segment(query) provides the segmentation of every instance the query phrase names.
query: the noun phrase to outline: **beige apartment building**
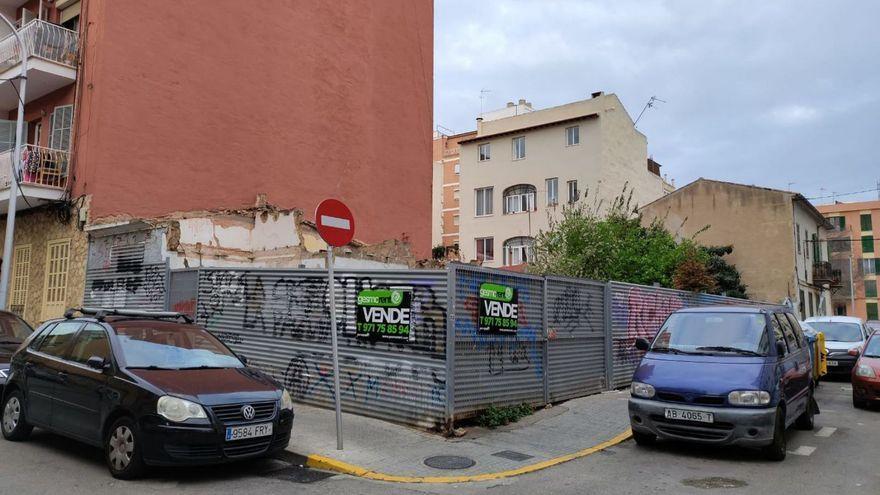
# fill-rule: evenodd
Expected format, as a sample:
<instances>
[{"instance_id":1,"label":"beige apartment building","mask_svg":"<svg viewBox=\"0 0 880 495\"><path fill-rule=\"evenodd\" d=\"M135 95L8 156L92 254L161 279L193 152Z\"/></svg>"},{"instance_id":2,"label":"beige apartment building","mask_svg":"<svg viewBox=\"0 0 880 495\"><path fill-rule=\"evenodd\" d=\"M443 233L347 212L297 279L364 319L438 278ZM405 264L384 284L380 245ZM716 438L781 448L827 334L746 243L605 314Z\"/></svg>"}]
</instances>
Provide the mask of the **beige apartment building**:
<instances>
[{"instance_id":1,"label":"beige apartment building","mask_svg":"<svg viewBox=\"0 0 880 495\"><path fill-rule=\"evenodd\" d=\"M864 202L838 203L827 205L820 205L816 208L824 215L834 227L834 231L828 236L827 249L828 255L835 269L840 271L843 279L841 288L832 295L833 314L855 316L870 320L880 320L878 292L878 273L880 273L880 200Z\"/></svg>"},{"instance_id":2,"label":"beige apartment building","mask_svg":"<svg viewBox=\"0 0 880 495\"><path fill-rule=\"evenodd\" d=\"M693 238L703 246L733 245L733 252L725 258L739 270L750 299L782 304L790 303L801 319L812 316L830 314L830 292L840 287L840 272L833 269L820 243L832 227L817 209L801 195L793 192L705 179L701 178L641 208L645 225L658 218L679 238Z\"/></svg>"},{"instance_id":3,"label":"beige apartment building","mask_svg":"<svg viewBox=\"0 0 880 495\"><path fill-rule=\"evenodd\" d=\"M497 111L485 113L478 119L476 135L459 140L460 156L459 196L460 211L459 240L461 260L467 262L474 261L490 267L513 266L529 262L533 257L534 238L540 231L548 229L550 216L559 215L563 204L584 200L590 203L601 199L606 204L623 191L625 183L634 191L633 199L639 204L646 204L675 189L660 176L660 165L647 157L647 138L635 128L631 118L616 95L598 92L590 99L536 111L525 99Z\"/></svg>"},{"instance_id":4,"label":"beige apartment building","mask_svg":"<svg viewBox=\"0 0 880 495\"><path fill-rule=\"evenodd\" d=\"M459 234L460 212L459 206L460 192L460 141L475 136L477 131L448 135L436 130L433 137L432 237L432 247L442 246L447 248L447 253L452 255L458 252L459 246Z\"/></svg>"}]
</instances>

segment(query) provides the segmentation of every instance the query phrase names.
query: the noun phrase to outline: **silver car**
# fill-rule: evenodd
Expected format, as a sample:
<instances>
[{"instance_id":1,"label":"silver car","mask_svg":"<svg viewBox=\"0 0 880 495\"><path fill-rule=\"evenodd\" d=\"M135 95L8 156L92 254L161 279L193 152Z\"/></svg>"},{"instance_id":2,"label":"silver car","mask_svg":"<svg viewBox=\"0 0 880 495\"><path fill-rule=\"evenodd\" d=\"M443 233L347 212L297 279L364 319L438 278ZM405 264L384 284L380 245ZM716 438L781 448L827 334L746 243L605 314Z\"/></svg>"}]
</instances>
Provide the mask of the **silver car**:
<instances>
[{"instance_id":1,"label":"silver car","mask_svg":"<svg viewBox=\"0 0 880 495\"><path fill-rule=\"evenodd\" d=\"M811 329L824 334L826 348L828 352L827 361L828 375L850 375L861 348L873 332L861 318L844 316L822 316L809 318L804 321Z\"/></svg>"}]
</instances>

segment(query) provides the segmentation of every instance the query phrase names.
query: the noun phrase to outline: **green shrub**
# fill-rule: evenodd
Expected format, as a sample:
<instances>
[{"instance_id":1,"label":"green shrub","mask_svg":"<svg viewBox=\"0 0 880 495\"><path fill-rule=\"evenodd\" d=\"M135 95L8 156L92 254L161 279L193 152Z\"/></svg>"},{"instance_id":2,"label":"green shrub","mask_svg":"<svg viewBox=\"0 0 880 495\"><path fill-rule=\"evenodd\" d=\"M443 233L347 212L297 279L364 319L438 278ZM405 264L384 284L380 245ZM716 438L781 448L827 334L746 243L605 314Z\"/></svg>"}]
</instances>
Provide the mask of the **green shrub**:
<instances>
[{"instance_id":1,"label":"green shrub","mask_svg":"<svg viewBox=\"0 0 880 495\"><path fill-rule=\"evenodd\" d=\"M529 405L524 403L520 405L498 407L491 405L479 415L478 422L481 426L492 429L504 425L515 422L522 418L532 414L534 409Z\"/></svg>"}]
</instances>

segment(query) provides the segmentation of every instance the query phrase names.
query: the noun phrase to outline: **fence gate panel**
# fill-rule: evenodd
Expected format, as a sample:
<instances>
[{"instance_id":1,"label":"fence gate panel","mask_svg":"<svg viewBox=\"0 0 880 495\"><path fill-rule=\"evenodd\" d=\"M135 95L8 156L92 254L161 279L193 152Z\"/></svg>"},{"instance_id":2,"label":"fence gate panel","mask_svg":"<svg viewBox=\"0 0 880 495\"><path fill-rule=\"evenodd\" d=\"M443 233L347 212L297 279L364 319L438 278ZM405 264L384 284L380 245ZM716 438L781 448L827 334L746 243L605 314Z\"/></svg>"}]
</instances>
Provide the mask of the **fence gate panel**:
<instances>
[{"instance_id":1,"label":"fence gate panel","mask_svg":"<svg viewBox=\"0 0 880 495\"><path fill-rule=\"evenodd\" d=\"M613 340L613 382L612 387L617 388L629 385L633 373L644 353L634 348L636 338L652 339L670 314L680 309L715 305L778 306L768 303L709 294L697 293L657 287L644 286L618 282L610 282L612 296L611 315Z\"/></svg>"},{"instance_id":2,"label":"fence gate panel","mask_svg":"<svg viewBox=\"0 0 880 495\"><path fill-rule=\"evenodd\" d=\"M588 280L548 277L546 306L548 359L547 369L550 401L554 402L601 392L606 388L606 370L604 316L604 284Z\"/></svg>"},{"instance_id":3,"label":"fence gate panel","mask_svg":"<svg viewBox=\"0 0 880 495\"><path fill-rule=\"evenodd\" d=\"M491 405L500 406L524 403L539 404L544 403L544 346L546 342L543 329L543 278L505 271L485 269L467 265L455 264L450 266L455 286L454 318L454 413L457 420L474 414ZM513 333L480 331L480 306L487 300L480 295L482 284L492 284L497 288L514 290L517 301L517 330Z\"/></svg>"},{"instance_id":4,"label":"fence gate panel","mask_svg":"<svg viewBox=\"0 0 880 495\"><path fill-rule=\"evenodd\" d=\"M346 411L404 424L432 428L444 425L446 409L446 330L447 274L442 271L363 270L347 271L336 271L336 298L342 408ZM330 408L334 402L327 273L321 270L201 269L199 275L197 319L234 350L247 357L251 366L263 370L282 382L297 401ZM379 288L398 289L410 292L412 338L405 342L368 341L356 337L356 307L358 291Z\"/></svg>"}]
</instances>

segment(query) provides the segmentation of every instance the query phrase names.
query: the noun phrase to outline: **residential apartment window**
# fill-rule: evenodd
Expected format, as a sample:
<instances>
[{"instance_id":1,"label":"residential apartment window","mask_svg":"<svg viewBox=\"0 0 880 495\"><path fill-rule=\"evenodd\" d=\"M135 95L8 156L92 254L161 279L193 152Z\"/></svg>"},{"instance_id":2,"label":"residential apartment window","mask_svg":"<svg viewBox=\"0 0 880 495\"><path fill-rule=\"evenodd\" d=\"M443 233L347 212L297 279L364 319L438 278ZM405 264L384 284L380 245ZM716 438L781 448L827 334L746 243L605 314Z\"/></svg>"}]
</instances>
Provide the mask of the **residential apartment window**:
<instances>
[{"instance_id":1,"label":"residential apartment window","mask_svg":"<svg viewBox=\"0 0 880 495\"><path fill-rule=\"evenodd\" d=\"M578 189L578 185L576 180L572 180L567 182L568 190L568 202L571 204L575 202L580 198L580 194Z\"/></svg>"},{"instance_id":2,"label":"residential apartment window","mask_svg":"<svg viewBox=\"0 0 880 495\"><path fill-rule=\"evenodd\" d=\"M67 300L67 293L70 247L70 239L49 241L47 248L42 314L43 320L59 317L64 312Z\"/></svg>"},{"instance_id":3,"label":"residential apartment window","mask_svg":"<svg viewBox=\"0 0 880 495\"><path fill-rule=\"evenodd\" d=\"M821 261L820 248L818 240L818 234L811 234L811 245L813 256L814 261L817 262Z\"/></svg>"},{"instance_id":4,"label":"residential apartment window","mask_svg":"<svg viewBox=\"0 0 880 495\"><path fill-rule=\"evenodd\" d=\"M64 106L55 107L51 117L51 127L50 142L49 147L56 149L68 151L70 148L70 133L72 125L73 111L73 105L66 105Z\"/></svg>"},{"instance_id":5,"label":"residential apartment window","mask_svg":"<svg viewBox=\"0 0 880 495\"><path fill-rule=\"evenodd\" d=\"M809 316L813 316L815 315L814 306L814 301L813 296L811 293L808 298L809 304Z\"/></svg>"},{"instance_id":6,"label":"residential apartment window","mask_svg":"<svg viewBox=\"0 0 880 495\"><path fill-rule=\"evenodd\" d=\"M460 175L460 163L456 163L454 166L454 172L456 175Z\"/></svg>"},{"instance_id":7,"label":"residential apartment window","mask_svg":"<svg viewBox=\"0 0 880 495\"><path fill-rule=\"evenodd\" d=\"M460 225L460 215L454 215L453 218L453 225L458 226Z\"/></svg>"},{"instance_id":8,"label":"residential apartment window","mask_svg":"<svg viewBox=\"0 0 880 495\"><path fill-rule=\"evenodd\" d=\"M486 161L490 160L491 156L491 152L490 143L483 143L478 146L478 157L479 161Z\"/></svg>"},{"instance_id":9,"label":"residential apartment window","mask_svg":"<svg viewBox=\"0 0 880 495\"><path fill-rule=\"evenodd\" d=\"M800 254L801 252L801 233L800 224L796 225L796 235L797 253Z\"/></svg>"},{"instance_id":10,"label":"residential apartment window","mask_svg":"<svg viewBox=\"0 0 880 495\"><path fill-rule=\"evenodd\" d=\"M534 238L522 236L509 239L503 243L503 260L505 266L517 265L533 261L534 245Z\"/></svg>"},{"instance_id":11,"label":"residential apartment window","mask_svg":"<svg viewBox=\"0 0 880 495\"><path fill-rule=\"evenodd\" d=\"M503 195L504 203L504 214L510 214L536 210L535 205L536 189L534 185L522 184L506 188Z\"/></svg>"},{"instance_id":12,"label":"residential apartment window","mask_svg":"<svg viewBox=\"0 0 880 495\"><path fill-rule=\"evenodd\" d=\"M874 253L874 238L870 235L866 236L862 236L861 238L862 252L867 253Z\"/></svg>"},{"instance_id":13,"label":"residential apartment window","mask_svg":"<svg viewBox=\"0 0 880 495\"><path fill-rule=\"evenodd\" d=\"M836 230L841 231L845 230L846 223L844 216L837 216L835 217L827 217L828 221L833 225Z\"/></svg>"},{"instance_id":14,"label":"residential apartment window","mask_svg":"<svg viewBox=\"0 0 880 495\"><path fill-rule=\"evenodd\" d=\"M566 146L574 146L579 144L579 126L573 126L565 129L566 135Z\"/></svg>"},{"instance_id":15,"label":"residential apartment window","mask_svg":"<svg viewBox=\"0 0 880 495\"><path fill-rule=\"evenodd\" d=\"M872 302L868 302L870 303L866 303L866 307L867 317L868 320L876 320L880 319L880 316L878 316L878 303Z\"/></svg>"},{"instance_id":16,"label":"residential apartment window","mask_svg":"<svg viewBox=\"0 0 880 495\"><path fill-rule=\"evenodd\" d=\"M545 180L546 194L546 200L548 206L554 206L558 204L558 178L550 178Z\"/></svg>"},{"instance_id":17,"label":"residential apartment window","mask_svg":"<svg viewBox=\"0 0 880 495\"><path fill-rule=\"evenodd\" d=\"M873 275L880 274L880 258L867 258L861 260L861 267L863 276L868 275L868 276Z\"/></svg>"},{"instance_id":18,"label":"residential apartment window","mask_svg":"<svg viewBox=\"0 0 880 495\"><path fill-rule=\"evenodd\" d=\"M453 199L455 200L459 200L460 198L460 190L459 188L455 188L453 191Z\"/></svg>"},{"instance_id":19,"label":"residential apartment window","mask_svg":"<svg viewBox=\"0 0 880 495\"><path fill-rule=\"evenodd\" d=\"M476 202L476 216L487 216L493 214L493 187L487 187L485 188L479 188L475 190Z\"/></svg>"},{"instance_id":20,"label":"residential apartment window","mask_svg":"<svg viewBox=\"0 0 880 495\"><path fill-rule=\"evenodd\" d=\"M865 296L867 298L877 298L877 280L864 280Z\"/></svg>"},{"instance_id":21,"label":"residential apartment window","mask_svg":"<svg viewBox=\"0 0 880 495\"><path fill-rule=\"evenodd\" d=\"M31 254L31 245L23 245L15 248L14 253L12 279L12 285L10 297L10 311L23 318L27 303L27 297L29 286L29 281Z\"/></svg>"},{"instance_id":22,"label":"residential apartment window","mask_svg":"<svg viewBox=\"0 0 880 495\"><path fill-rule=\"evenodd\" d=\"M494 261L494 240L491 236L486 238L476 238L476 253L478 261Z\"/></svg>"},{"instance_id":23,"label":"residential apartment window","mask_svg":"<svg viewBox=\"0 0 880 495\"><path fill-rule=\"evenodd\" d=\"M512 138L512 159L517 160L524 159L526 155L525 144L525 137L523 136Z\"/></svg>"},{"instance_id":24,"label":"residential apartment window","mask_svg":"<svg viewBox=\"0 0 880 495\"><path fill-rule=\"evenodd\" d=\"M861 214L860 219L861 231L872 231L872 221L871 214L869 213L867 214Z\"/></svg>"}]
</instances>

